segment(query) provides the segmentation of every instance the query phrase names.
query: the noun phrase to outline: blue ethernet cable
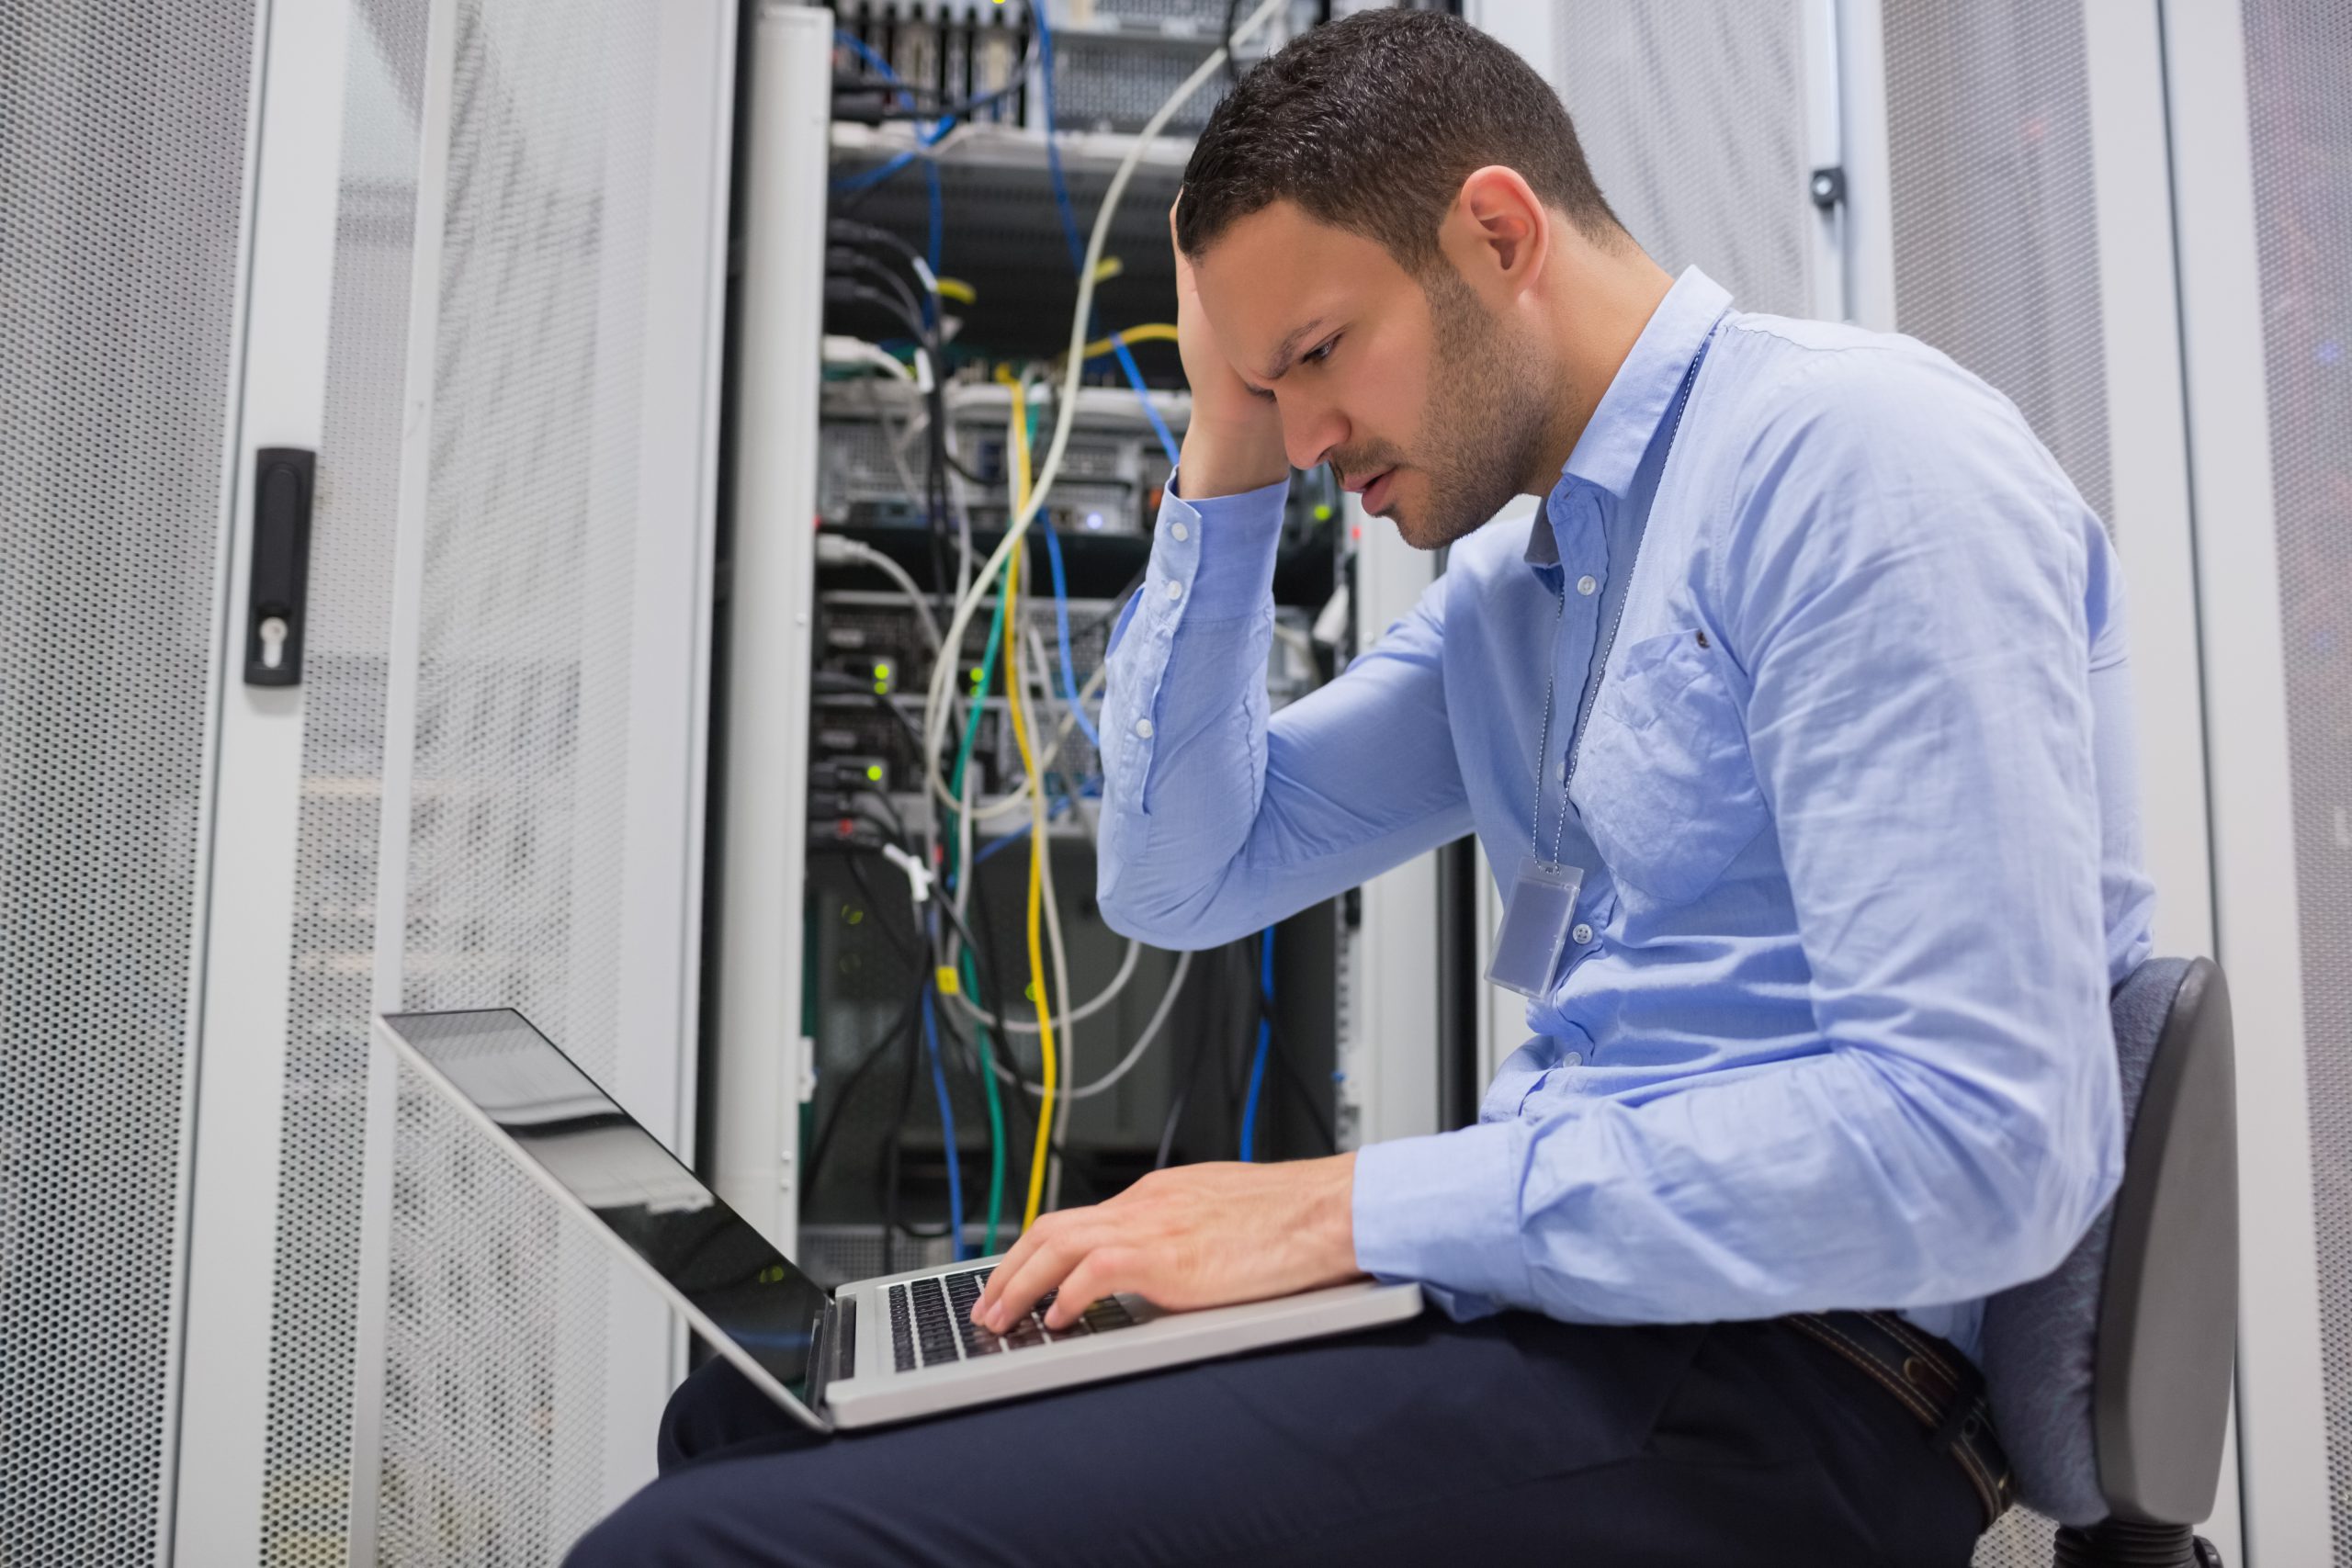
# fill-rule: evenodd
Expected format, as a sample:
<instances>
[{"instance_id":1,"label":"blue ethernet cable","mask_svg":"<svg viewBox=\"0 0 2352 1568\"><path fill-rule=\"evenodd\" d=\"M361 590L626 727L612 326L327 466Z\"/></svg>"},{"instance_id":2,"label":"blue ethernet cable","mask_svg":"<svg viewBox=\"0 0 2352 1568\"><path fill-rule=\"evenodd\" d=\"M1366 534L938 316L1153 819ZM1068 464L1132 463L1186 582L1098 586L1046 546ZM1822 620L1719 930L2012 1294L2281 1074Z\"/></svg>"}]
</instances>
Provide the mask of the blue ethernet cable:
<instances>
[{"instance_id":1,"label":"blue ethernet cable","mask_svg":"<svg viewBox=\"0 0 2352 1568\"><path fill-rule=\"evenodd\" d=\"M832 181L832 189L845 193L860 191L880 184L917 159L917 153L909 150L896 154L876 168ZM889 83L903 85L901 80L888 61L865 42L844 29L835 29L835 42L851 50ZM930 166L932 222L932 264L936 274L940 217L941 210L935 161L926 160ZM918 140L926 147L936 145L955 125L954 118L941 118L928 131L918 130ZM900 97L910 108L916 107L910 95L900 93Z\"/></svg>"},{"instance_id":2,"label":"blue ethernet cable","mask_svg":"<svg viewBox=\"0 0 2352 1568\"><path fill-rule=\"evenodd\" d=\"M1045 536L1055 604L1059 656L1065 693L1074 721L1101 756L1101 736L1083 710L1080 688L1075 677L1065 574L1057 533L1048 518L1041 513L1037 520Z\"/></svg>"},{"instance_id":3,"label":"blue ethernet cable","mask_svg":"<svg viewBox=\"0 0 2352 1568\"><path fill-rule=\"evenodd\" d=\"M967 1257L961 1185L960 1156L952 1108L938 1035L933 983L926 983L922 998L922 1017L928 1056L942 1122L947 1166L952 1258L960 1262Z\"/></svg>"},{"instance_id":4,"label":"blue ethernet cable","mask_svg":"<svg viewBox=\"0 0 2352 1568\"><path fill-rule=\"evenodd\" d=\"M1055 116L1054 54L1051 28L1046 15L1051 0L1031 0L1030 10L1037 34L1049 175L1074 275L1083 267L1085 254L1059 157ZM1171 467L1179 462L1179 446L1151 400L1140 370L1125 343L1113 335L1114 350L1123 372L1136 394ZM1100 335L1099 316L1090 323L1090 333Z\"/></svg>"},{"instance_id":5,"label":"blue ethernet cable","mask_svg":"<svg viewBox=\"0 0 2352 1568\"><path fill-rule=\"evenodd\" d=\"M1246 1096L1240 1132L1239 1160L1251 1163L1255 1157L1255 1130L1265 1074L1271 1052L1271 1022L1268 1015L1273 1001L1273 943L1275 928L1270 924L1261 935L1261 1007L1254 1056Z\"/></svg>"}]
</instances>

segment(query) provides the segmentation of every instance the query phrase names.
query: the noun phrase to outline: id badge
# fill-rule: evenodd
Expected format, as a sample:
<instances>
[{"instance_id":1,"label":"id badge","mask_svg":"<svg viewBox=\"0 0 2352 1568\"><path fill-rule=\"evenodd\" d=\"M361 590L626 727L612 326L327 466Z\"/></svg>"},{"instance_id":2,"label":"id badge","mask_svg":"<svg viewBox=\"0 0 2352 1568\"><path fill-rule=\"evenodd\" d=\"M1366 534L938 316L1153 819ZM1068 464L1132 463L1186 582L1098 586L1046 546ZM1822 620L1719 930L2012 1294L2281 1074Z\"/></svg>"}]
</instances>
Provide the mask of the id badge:
<instances>
[{"instance_id":1,"label":"id badge","mask_svg":"<svg viewBox=\"0 0 2352 1568\"><path fill-rule=\"evenodd\" d=\"M1523 862L1508 897L1486 977L1489 982L1534 999L1545 994L1570 930L1583 874L1579 868L1571 865L1547 866L1530 859Z\"/></svg>"}]
</instances>

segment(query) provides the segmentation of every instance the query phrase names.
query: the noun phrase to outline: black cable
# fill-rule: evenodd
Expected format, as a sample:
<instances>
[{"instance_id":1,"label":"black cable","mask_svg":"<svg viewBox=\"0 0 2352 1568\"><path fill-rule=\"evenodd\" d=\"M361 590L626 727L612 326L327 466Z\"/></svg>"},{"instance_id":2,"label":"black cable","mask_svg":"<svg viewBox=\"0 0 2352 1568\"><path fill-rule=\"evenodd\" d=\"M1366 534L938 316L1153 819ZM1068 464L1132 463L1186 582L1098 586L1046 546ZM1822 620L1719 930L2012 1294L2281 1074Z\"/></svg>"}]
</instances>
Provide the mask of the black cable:
<instances>
[{"instance_id":1,"label":"black cable","mask_svg":"<svg viewBox=\"0 0 2352 1568\"><path fill-rule=\"evenodd\" d=\"M897 85L876 79L835 78L832 118L872 125L893 120L967 118L1019 93L1025 85L1025 64L1004 86L953 103L938 104L934 101L944 96L939 89L910 84ZM872 108L844 106L841 97L850 94L884 100ZM934 100L933 107L910 107L886 101L904 94Z\"/></svg>"},{"instance_id":2,"label":"black cable","mask_svg":"<svg viewBox=\"0 0 2352 1568\"><path fill-rule=\"evenodd\" d=\"M853 855L844 861L852 877L872 909L878 927L895 952L920 976L922 969L922 954L919 949L904 942L898 931L882 922L881 907L882 900L866 876L863 861Z\"/></svg>"},{"instance_id":3,"label":"black cable","mask_svg":"<svg viewBox=\"0 0 2352 1568\"><path fill-rule=\"evenodd\" d=\"M919 310L910 310L881 288L849 278L829 275L825 282L824 296L827 302L840 304L862 304L883 310L906 326L917 342L928 347L933 335L922 319Z\"/></svg>"},{"instance_id":4,"label":"black cable","mask_svg":"<svg viewBox=\"0 0 2352 1568\"><path fill-rule=\"evenodd\" d=\"M861 274L887 291L898 304L903 320L920 322L923 317L919 297L900 276L870 255L848 246L829 248L826 258L828 277L846 277L853 273ZM931 341L931 333L926 330L918 335L927 347Z\"/></svg>"},{"instance_id":5,"label":"black cable","mask_svg":"<svg viewBox=\"0 0 2352 1568\"><path fill-rule=\"evenodd\" d=\"M1335 1130L1292 1055L1282 1026L1269 1007L1262 1010L1269 1026L1272 1055L1283 1072L1284 1079L1292 1088L1328 1150L1334 1154L1339 1152Z\"/></svg>"},{"instance_id":6,"label":"black cable","mask_svg":"<svg viewBox=\"0 0 2352 1568\"><path fill-rule=\"evenodd\" d=\"M1198 1078L1201 1064L1209 1048L1204 1031L1188 1031L1193 1047L1179 1073L1177 1088L1163 1126L1154 1162L1153 1169L1163 1169L1169 1166L1173 1151L1173 1145L1188 1103L1193 1084Z\"/></svg>"},{"instance_id":7,"label":"black cable","mask_svg":"<svg viewBox=\"0 0 2352 1568\"><path fill-rule=\"evenodd\" d=\"M919 1018L921 990L916 989L898 1018L878 1038L843 1081L835 1098L832 1112L820 1126L802 1173L803 1190L814 1192L823 1160L840 1126L847 1107L858 1086L900 1034L914 1027Z\"/></svg>"},{"instance_id":8,"label":"black cable","mask_svg":"<svg viewBox=\"0 0 2352 1568\"><path fill-rule=\"evenodd\" d=\"M900 1190L902 1142L912 1107L917 1069L922 1051L922 1040L911 1036L901 1077L899 1108L885 1134L882 1146L882 1163L879 1177L882 1188L883 1224L881 1272L886 1275L894 1272L894 1245L899 1227L898 1211ZM918 1007L926 988L917 987Z\"/></svg>"}]
</instances>

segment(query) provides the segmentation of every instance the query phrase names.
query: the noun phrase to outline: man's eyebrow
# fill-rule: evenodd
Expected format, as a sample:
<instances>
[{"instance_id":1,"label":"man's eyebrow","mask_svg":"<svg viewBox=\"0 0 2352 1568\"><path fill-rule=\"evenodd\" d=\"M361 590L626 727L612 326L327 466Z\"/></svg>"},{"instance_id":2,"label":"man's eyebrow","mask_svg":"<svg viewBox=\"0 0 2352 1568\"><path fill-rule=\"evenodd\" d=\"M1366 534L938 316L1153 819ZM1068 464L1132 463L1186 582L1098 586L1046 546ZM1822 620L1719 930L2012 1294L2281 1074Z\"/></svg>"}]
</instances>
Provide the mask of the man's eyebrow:
<instances>
[{"instance_id":1,"label":"man's eyebrow","mask_svg":"<svg viewBox=\"0 0 2352 1568\"><path fill-rule=\"evenodd\" d=\"M1272 359L1272 368L1266 373L1264 379L1269 383L1280 379L1295 363L1301 349L1308 340L1324 326L1323 318L1317 317L1291 332L1276 347Z\"/></svg>"}]
</instances>

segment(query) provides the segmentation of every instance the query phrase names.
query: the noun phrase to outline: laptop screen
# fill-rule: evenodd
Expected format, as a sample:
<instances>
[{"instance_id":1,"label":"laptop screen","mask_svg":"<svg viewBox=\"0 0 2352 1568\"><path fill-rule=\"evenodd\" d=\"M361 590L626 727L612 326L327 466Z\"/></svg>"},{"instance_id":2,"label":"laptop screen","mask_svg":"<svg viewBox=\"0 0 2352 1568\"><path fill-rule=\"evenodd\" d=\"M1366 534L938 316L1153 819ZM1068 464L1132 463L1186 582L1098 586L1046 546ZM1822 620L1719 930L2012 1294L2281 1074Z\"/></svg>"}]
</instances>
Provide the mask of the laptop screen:
<instances>
[{"instance_id":1,"label":"laptop screen","mask_svg":"<svg viewBox=\"0 0 2352 1568\"><path fill-rule=\"evenodd\" d=\"M827 1298L824 1292L695 1177L518 1012L495 1010L384 1015L383 1023L503 1132L529 1161L594 1213L613 1234L806 1405L808 1402L812 1334Z\"/></svg>"}]
</instances>

